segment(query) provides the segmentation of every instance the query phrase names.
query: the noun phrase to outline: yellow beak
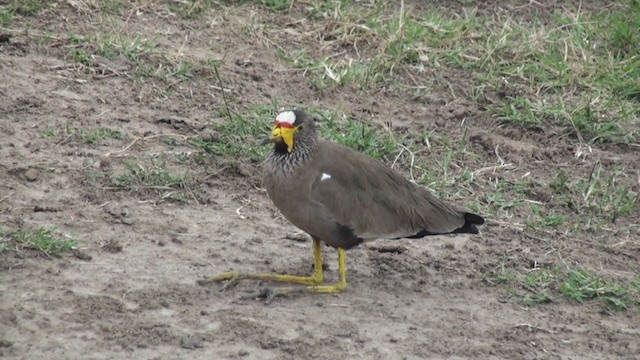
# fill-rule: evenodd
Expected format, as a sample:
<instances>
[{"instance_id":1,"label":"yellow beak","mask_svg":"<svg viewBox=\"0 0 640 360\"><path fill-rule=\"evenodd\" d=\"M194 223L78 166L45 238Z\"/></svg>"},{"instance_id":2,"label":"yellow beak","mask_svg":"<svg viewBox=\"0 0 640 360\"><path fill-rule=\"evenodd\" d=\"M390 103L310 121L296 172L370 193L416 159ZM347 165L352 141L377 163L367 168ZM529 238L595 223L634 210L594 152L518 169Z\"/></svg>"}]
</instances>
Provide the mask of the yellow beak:
<instances>
[{"instance_id":1,"label":"yellow beak","mask_svg":"<svg viewBox=\"0 0 640 360\"><path fill-rule=\"evenodd\" d=\"M287 146L288 152L292 152L294 144L294 139L295 128L290 128L282 127L276 124L273 129L270 137L265 138L262 142L262 144L281 142L283 141Z\"/></svg>"}]
</instances>

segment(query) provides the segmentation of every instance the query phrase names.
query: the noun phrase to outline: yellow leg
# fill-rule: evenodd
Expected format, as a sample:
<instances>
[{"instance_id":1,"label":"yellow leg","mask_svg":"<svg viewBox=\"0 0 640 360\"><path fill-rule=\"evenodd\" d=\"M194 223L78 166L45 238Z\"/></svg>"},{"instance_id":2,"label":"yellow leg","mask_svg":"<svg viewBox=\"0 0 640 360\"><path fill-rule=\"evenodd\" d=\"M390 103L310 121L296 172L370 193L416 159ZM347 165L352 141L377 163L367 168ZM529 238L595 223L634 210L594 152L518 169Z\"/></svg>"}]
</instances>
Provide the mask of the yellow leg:
<instances>
[{"instance_id":1,"label":"yellow leg","mask_svg":"<svg viewBox=\"0 0 640 360\"><path fill-rule=\"evenodd\" d=\"M323 264L322 253L320 243L317 239L313 238L314 265L315 269L313 275L309 276L300 276L271 274L255 274L241 273L227 272L211 277L196 281L200 285L204 285L216 282L231 280L243 280L248 279L286 282L307 285L316 285L322 282L324 278L323 273Z\"/></svg>"},{"instance_id":2,"label":"yellow leg","mask_svg":"<svg viewBox=\"0 0 640 360\"><path fill-rule=\"evenodd\" d=\"M338 247L339 267L339 274L340 278L338 282L334 284L330 285L322 285L308 286L307 289L308 292L324 293L338 293L345 289L347 284L346 279L346 254L344 249Z\"/></svg>"},{"instance_id":3,"label":"yellow leg","mask_svg":"<svg viewBox=\"0 0 640 360\"><path fill-rule=\"evenodd\" d=\"M266 298L266 302L268 303L275 298L279 296L287 296L295 294L307 292L308 293L339 293L346 288L346 257L345 250L341 248L338 248L339 262L339 272L340 278L338 282L330 285L315 285L298 288L289 287L281 288L272 288L266 287L257 292L242 297L245 299L258 298Z\"/></svg>"}]
</instances>

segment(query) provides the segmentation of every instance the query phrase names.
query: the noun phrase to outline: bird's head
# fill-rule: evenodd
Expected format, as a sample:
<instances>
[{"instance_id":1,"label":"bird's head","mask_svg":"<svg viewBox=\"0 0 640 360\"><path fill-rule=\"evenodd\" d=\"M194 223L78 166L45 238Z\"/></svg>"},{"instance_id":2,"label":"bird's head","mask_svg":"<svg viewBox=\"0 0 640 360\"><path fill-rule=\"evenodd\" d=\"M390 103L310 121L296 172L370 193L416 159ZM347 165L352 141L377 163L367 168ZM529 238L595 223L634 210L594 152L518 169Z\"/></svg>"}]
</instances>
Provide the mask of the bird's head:
<instances>
[{"instance_id":1,"label":"bird's head","mask_svg":"<svg viewBox=\"0 0 640 360\"><path fill-rule=\"evenodd\" d=\"M273 127L271 135L266 137L262 142L263 145L270 143L273 143L276 151L291 153L294 149L297 142L309 136L313 136L315 127L313 121L309 121L307 113L297 110L285 111L277 115Z\"/></svg>"}]
</instances>

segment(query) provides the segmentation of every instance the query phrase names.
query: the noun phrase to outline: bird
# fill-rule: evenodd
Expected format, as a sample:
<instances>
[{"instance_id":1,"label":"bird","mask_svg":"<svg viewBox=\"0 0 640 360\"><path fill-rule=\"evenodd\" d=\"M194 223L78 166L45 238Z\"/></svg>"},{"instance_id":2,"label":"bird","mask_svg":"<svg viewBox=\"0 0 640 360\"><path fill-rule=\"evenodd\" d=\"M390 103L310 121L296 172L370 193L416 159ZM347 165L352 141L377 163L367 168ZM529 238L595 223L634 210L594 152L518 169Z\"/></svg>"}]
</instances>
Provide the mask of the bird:
<instances>
[{"instance_id":1,"label":"bird","mask_svg":"<svg viewBox=\"0 0 640 360\"><path fill-rule=\"evenodd\" d=\"M261 141L262 145L273 144L263 163L263 182L269 197L284 217L296 227L310 235L313 243L314 271L310 276L227 272L197 281L201 285L217 282L250 279L283 282L306 285L302 287L265 288L253 295L272 299L278 296L300 292L323 293L340 293L346 288L346 251L366 242L378 239L419 239L434 235L453 234L479 234L478 226L485 223L483 217L459 208L440 199L425 188L407 179L401 174L382 162L336 142L320 139L318 126L314 118L302 110L281 111L276 117L271 134ZM321 246L322 241L330 247L337 249L339 280L332 284L324 284L323 262Z\"/></svg>"}]
</instances>

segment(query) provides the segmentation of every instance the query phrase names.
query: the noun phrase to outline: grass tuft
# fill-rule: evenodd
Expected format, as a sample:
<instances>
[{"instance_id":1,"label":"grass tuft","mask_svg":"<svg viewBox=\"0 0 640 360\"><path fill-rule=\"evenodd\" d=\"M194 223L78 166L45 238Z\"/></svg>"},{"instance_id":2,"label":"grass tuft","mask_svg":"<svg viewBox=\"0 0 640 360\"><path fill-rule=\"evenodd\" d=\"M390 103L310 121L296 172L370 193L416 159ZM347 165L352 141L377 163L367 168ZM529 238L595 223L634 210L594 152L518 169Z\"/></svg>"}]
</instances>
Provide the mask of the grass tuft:
<instances>
[{"instance_id":1,"label":"grass tuft","mask_svg":"<svg viewBox=\"0 0 640 360\"><path fill-rule=\"evenodd\" d=\"M191 178L188 171L180 174L173 172L167 168L165 158L161 156L153 156L149 165L145 166L141 164L129 161L124 162L128 171L118 174L113 177L113 184L118 187L135 189L136 188L155 188L159 190L165 190L174 188L179 189L187 188L191 182Z\"/></svg>"},{"instance_id":2,"label":"grass tuft","mask_svg":"<svg viewBox=\"0 0 640 360\"><path fill-rule=\"evenodd\" d=\"M559 297L582 303L589 301L597 301L604 309L616 311L627 310L634 306L640 306L640 290L638 278L627 282L614 281L588 271L576 269L568 269L558 266L547 268L541 268L533 269L526 273L518 273L503 270L500 274L485 275L485 279L506 285L506 291L509 296L517 299L528 306L535 306L558 301Z\"/></svg>"},{"instance_id":3,"label":"grass tuft","mask_svg":"<svg viewBox=\"0 0 640 360\"><path fill-rule=\"evenodd\" d=\"M54 228L36 227L38 228L27 228L15 231L0 231L0 236L9 240L9 242L14 242L16 247L20 249L28 248L40 251L46 255L59 257L66 251L70 250L77 244L74 240L65 238L57 233ZM9 248L8 242L4 241L2 246L5 250Z\"/></svg>"},{"instance_id":4,"label":"grass tuft","mask_svg":"<svg viewBox=\"0 0 640 360\"><path fill-rule=\"evenodd\" d=\"M25 16L33 16L37 14L47 6L47 1L39 0L9 0L4 4L0 6L0 11Z\"/></svg>"}]
</instances>

